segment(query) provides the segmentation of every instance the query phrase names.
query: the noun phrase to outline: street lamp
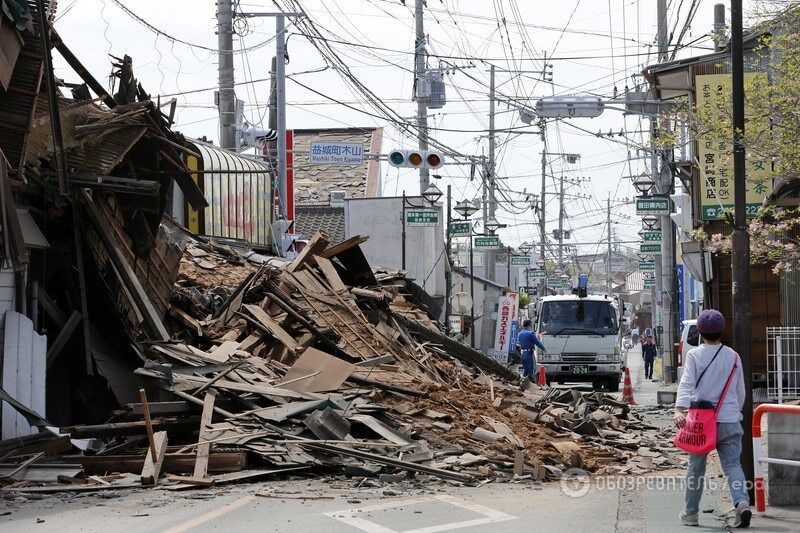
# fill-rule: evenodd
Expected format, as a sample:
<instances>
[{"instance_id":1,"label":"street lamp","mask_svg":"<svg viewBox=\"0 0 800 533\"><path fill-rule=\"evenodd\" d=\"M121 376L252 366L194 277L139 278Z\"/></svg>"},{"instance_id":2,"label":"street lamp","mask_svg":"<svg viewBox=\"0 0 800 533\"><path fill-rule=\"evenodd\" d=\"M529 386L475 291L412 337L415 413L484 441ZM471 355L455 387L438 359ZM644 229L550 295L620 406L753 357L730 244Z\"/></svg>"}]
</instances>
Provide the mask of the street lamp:
<instances>
[{"instance_id":1,"label":"street lamp","mask_svg":"<svg viewBox=\"0 0 800 533\"><path fill-rule=\"evenodd\" d=\"M544 269L545 265L546 264L544 259L538 259L536 263L538 268L541 270Z\"/></svg>"},{"instance_id":2,"label":"street lamp","mask_svg":"<svg viewBox=\"0 0 800 533\"><path fill-rule=\"evenodd\" d=\"M645 226L649 229L653 229L659 221L659 218L653 215L647 215L642 217L642 221Z\"/></svg>"},{"instance_id":3,"label":"street lamp","mask_svg":"<svg viewBox=\"0 0 800 533\"><path fill-rule=\"evenodd\" d=\"M472 203L466 200L462 200L456 204L454 210L459 214L466 220L467 219L477 212L479 208Z\"/></svg>"},{"instance_id":4,"label":"street lamp","mask_svg":"<svg viewBox=\"0 0 800 533\"><path fill-rule=\"evenodd\" d=\"M471 347L475 349L475 332L474 293L474 273L473 250L473 238L472 225L470 222L469 243L469 261L470 293L471 304L470 315L470 339ZM454 209L458 214L462 216L465 221L467 220L478 211L479 207L470 202L465 199L457 203Z\"/></svg>"},{"instance_id":5,"label":"street lamp","mask_svg":"<svg viewBox=\"0 0 800 533\"><path fill-rule=\"evenodd\" d=\"M430 183L426 189L422 192L422 196L433 206L443 195L442 191L433 183Z\"/></svg>"},{"instance_id":6,"label":"street lamp","mask_svg":"<svg viewBox=\"0 0 800 533\"><path fill-rule=\"evenodd\" d=\"M654 180L645 174L641 174L632 180L632 185L636 188L638 192L645 196L647 196L650 191L655 184Z\"/></svg>"}]
</instances>

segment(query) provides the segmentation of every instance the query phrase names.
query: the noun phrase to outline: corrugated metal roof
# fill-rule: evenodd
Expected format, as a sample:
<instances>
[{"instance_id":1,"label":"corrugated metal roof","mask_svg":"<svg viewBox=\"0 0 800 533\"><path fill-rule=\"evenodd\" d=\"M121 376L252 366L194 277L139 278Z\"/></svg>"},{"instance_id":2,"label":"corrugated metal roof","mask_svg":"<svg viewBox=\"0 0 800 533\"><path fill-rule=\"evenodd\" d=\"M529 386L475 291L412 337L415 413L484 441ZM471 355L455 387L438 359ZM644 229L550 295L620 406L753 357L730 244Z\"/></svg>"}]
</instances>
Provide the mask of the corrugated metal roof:
<instances>
[{"instance_id":1,"label":"corrugated metal roof","mask_svg":"<svg viewBox=\"0 0 800 533\"><path fill-rule=\"evenodd\" d=\"M198 141L191 141L197 151L202 157L201 168L203 173L199 182L209 206L203 211L204 234L219 237L242 239L257 247L271 247L271 177L268 165L262 161L223 149Z\"/></svg>"},{"instance_id":2,"label":"corrugated metal roof","mask_svg":"<svg viewBox=\"0 0 800 533\"><path fill-rule=\"evenodd\" d=\"M36 0L29 0L28 5L34 21L34 33L27 31L22 32L24 44L17 60L8 90L0 98L0 147L14 170L18 170L22 164L29 127L39 90L42 74L42 50L38 36L39 28L37 17ZM48 6L50 2L46 0L44 5Z\"/></svg>"}]
</instances>

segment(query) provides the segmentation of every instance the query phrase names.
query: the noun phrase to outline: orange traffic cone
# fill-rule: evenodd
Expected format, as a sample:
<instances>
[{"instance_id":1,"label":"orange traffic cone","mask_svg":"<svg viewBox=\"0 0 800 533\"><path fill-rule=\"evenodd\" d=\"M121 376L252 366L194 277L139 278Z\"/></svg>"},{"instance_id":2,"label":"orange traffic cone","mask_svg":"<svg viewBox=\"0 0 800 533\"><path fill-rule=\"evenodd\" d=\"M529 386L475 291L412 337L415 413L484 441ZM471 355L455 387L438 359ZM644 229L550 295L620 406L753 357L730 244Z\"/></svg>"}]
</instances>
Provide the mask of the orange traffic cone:
<instances>
[{"instance_id":1,"label":"orange traffic cone","mask_svg":"<svg viewBox=\"0 0 800 533\"><path fill-rule=\"evenodd\" d=\"M624 384L622 400L625 403L632 405L636 404L633 394L631 379L629 369L625 368Z\"/></svg>"},{"instance_id":2,"label":"orange traffic cone","mask_svg":"<svg viewBox=\"0 0 800 533\"><path fill-rule=\"evenodd\" d=\"M540 387L545 387L547 384L546 377L546 373L544 365L539 365L539 370L537 380L537 385Z\"/></svg>"}]
</instances>

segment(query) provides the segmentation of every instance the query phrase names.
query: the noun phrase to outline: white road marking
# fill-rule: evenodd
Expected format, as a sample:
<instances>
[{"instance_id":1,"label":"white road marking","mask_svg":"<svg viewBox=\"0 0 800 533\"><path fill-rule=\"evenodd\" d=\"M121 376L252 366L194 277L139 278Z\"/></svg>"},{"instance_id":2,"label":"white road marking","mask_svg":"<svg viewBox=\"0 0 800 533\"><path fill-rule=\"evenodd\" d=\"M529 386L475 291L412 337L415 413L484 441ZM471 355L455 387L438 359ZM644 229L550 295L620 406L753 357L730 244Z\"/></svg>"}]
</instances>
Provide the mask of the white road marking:
<instances>
[{"instance_id":1,"label":"white road marking","mask_svg":"<svg viewBox=\"0 0 800 533\"><path fill-rule=\"evenodd\" d=\"M490 508L482 505L447 495L440 495L430 498L419 498L383 503L365 507L349 509L325 513L325 515L357 528L367 533L435 533L500 522L516 519L517 517ZM416 505L438 501L436 500L482 515L482 517L473 519L408 530L398 531L367 520L356 515L375 511Z\"/></svg>"}]
</instances>

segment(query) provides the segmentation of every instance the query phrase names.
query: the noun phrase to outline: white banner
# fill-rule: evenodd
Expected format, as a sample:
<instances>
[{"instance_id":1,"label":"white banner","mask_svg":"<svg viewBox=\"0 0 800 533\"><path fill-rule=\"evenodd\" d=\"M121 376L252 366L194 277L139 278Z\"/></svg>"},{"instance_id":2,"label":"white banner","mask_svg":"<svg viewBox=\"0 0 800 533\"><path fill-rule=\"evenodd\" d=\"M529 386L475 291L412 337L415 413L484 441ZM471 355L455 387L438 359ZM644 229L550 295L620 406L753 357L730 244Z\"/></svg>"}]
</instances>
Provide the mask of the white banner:
<instances>
[{"instance_id":1,"label":"white banner","mask_svg":"<svg viewBox=\"0 0 800 533\"><path fill-rule=\"evenodd\" d=\"M507 363L509 353L513 353L515 349L518 326L519 300L518 293L511 292L500 297L497 315L494 348L494 357L499 361L503 363Z\"/></svg>"}]
</instances>

